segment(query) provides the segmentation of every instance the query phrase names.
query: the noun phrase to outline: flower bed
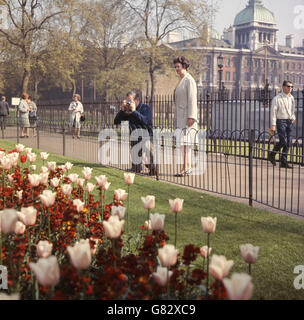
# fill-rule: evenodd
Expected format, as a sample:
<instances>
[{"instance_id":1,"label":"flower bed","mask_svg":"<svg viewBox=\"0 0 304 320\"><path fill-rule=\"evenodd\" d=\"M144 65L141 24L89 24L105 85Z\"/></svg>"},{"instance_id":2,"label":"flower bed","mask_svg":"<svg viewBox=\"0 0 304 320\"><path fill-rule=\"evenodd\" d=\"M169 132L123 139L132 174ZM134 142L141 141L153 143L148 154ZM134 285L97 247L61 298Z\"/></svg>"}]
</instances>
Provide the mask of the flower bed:
<instances>
[{"instance_id":1,"label":"flower bed","mask_svg":"<svg viewBox=\"0 0 304 320\"><path fill-rule=\"evenodd\" d=\"M59 166L54 162L47 162L47 166L42 166L38 175L35 163L37 156L32 150L18 144L15 149L8 152L4 150L0 151L1 174L0 195L0 225L1 229L0 252L0 264L8 268L8 295L17 294L20 299L226 299L250 299L253 288L251 277L246 274L234 274L230 279L226 278L234 262L222 256L213 255L209 264L210 246L210 238L216 229L216 218L201 218L202 230L207 236L207 246L200 248L190 244L185 246L183 252L179 253L173 245L167 243L168 237L164 230L165 215L150 214L150 210L155 207L155 200L153 196L142 197L143 210L147 210L147 221L143 221L137 235L129 234L129 195L134 179L134 175L126 173L124 182L128 192L122 189L115 190L112 203L104 203L105 193L111 185L105 176L95 177L96 185L88 182L92 176L92 168L83 168L82 177L72 172L73 164L69 163ZM250 265L256 262L258 248L247 245L242 248L243 259ZM182 210L183 199L170 200L169 204L176 217ZM200 269L192 265L199 255L205 260ZM41 159L46 162L49 154L41 153ZM175 223L175 246L178 227ZM92 195L95 188L99 191L97 196ZM132 241L133 249L128 246Z\"/></svg>"}]
</instances>

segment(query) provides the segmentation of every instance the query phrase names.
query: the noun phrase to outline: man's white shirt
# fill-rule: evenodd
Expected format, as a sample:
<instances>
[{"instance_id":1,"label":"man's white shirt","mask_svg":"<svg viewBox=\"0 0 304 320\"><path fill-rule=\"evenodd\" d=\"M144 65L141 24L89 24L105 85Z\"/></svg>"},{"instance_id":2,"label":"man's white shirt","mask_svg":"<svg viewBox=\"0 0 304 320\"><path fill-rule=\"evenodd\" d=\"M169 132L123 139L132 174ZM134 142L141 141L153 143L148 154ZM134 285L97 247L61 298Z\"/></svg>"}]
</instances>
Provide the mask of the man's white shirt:
<instances>
[{"instance_id":1,"label":"man's white shirt","mask_svg":"<svg viewBox=\"0 0 304 320\"><path fill-rule=\"evenodd\" d=\"M271 113L272 125L276 126L276 120L279 119L287 119L294 120L296 119L295 114L295 104L294 97L290 94L291 95L286 95L286 94L282 92L273 98L272 102Z\"/></svg>"}]
</instances>

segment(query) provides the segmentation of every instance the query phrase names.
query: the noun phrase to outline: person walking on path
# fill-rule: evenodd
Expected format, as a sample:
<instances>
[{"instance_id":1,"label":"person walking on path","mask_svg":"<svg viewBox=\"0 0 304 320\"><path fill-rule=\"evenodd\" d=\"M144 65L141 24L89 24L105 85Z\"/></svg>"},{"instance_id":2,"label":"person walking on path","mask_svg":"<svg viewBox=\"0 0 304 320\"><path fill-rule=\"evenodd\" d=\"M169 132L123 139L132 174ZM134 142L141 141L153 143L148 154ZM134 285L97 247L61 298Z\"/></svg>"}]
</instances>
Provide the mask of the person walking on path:
<instances>
[{"instance_id":1,"label":"person walking on path","mask_svg":"<svg viewBox=\"0 0 304 320\"><path fill-rule=\"evenodd\" d=\"M69 110L69 115L70 119L69 121L69 125L71 129L72 136L73 140L75 137L75 133L74 131L76 127L77 131L77 138L80 139L80 130L81 126L80 121L81 115L83 115L84 111L82 103L80 102L81 98L79 94L75 94L73 97L73 100L75 101L71 102L71 103L68 110Z\"/></svg>"},{"instance_id":2,"label":"person walking on path","mask_svg":"<svg viewBox=\"0 0 304 320\"><path fill-rule=\"evenodd\" d=\"M271 117L272 125L271 129L274 133L276 128L279 136L279 142L276 143L272 151L269 151L268 160L273 164L271 165L276 166L276 162L275 157L277 152L280 152L281 148L283 148L280 158L280 167L285 168L292 168L287 162L287 157L291 141L291 132L294 127L293 125L296 119L295 114L295 102L294 98L291 94L293 87L292 81L284 80L282 88L282 92L275 96L272 102L271 113Z\"/></svg>"},{"instance_id":3,"label":"person walking on path","mask_svg":"<svg viewBox=\"0 0 304 320\"><path fill-rule=\"evenodd\" d=\"M19 113L20 136L20 138L29 138L29 129L30 125L29 118L29 113L30 109L28 97L30 96L26 93L23 93L18 107Z\"/></svg>"},{"instance_id":4,"label":"person walking on path","mask_svg":"<svg viewBox=\"0 0 304 320\"><path fill-rule=\"evenodd\" d=\"M36 137L37 117L37 106L35 102L34 102L32 97L30 96L28 97L30 110L29 112L29 116L30 126L33 130L33 137Z\"/></svg>"},{"instance_id":5,"label":"person walking on path","mask_svg":"<svg viewBox=\"0 0 304 320\"><path fill-rule=\"evenodd\" d=\"M9 105L7 101L5 96L3 96L1 97L0 106L0 115L1 129L2 131L6 129L7 118L9 115Z\"/></svg>"}]
</instances>

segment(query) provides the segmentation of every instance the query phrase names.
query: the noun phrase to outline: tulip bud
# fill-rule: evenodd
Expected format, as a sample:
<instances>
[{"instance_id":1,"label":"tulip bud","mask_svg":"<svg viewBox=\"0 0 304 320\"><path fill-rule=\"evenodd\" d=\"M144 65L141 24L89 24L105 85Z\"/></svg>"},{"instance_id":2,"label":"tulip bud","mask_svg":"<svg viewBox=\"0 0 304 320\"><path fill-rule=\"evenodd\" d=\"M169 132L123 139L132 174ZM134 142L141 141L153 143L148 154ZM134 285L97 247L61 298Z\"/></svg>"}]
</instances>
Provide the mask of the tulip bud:
<instances>
[{"instance_id":1,"label":"tulip bud","mask_svg":"<svg viewBox=\"0 0 304 320\"><path fill-rule=\"evenodd\" d=\"M169 267L175 265L177 261L178 251L175 247L174 245L167 244L162 248L158 249L158 256L163 267Z\"/></svg>"},{"instance_id":2,"label":"tulip bud","mask_svg":"<svg viewBox=\"0 0 304 320\"><path fill-rule=\"evenodd\" d=\"M50 183L53 188L57 188L59 186L60 180L61 179L55 178L54 178L50 180Z\"/></svg>"},{"instance_id":3,"label":"tulip bud","mask_svg":"<svg viewBox=\"0 0 304 320\"><path fill-rule=\"evenodd\" d=\"M24 234L26 227L22 222L18 221L17 221L15 225L14 233L15 233L19 235Z\"/></svg>"},{"instance_id":4,"label":"tulip bud","mask_svg":"<svg viewBox=\"0 0 304 320\"><path fill-rule=\"evenodd\" d=\"M42 194L42 195L39 196L41 201L46 207L50 207L51 206L55 203L56 197L56 192L53 193L51 190L44 190Z\"/></svg>"},{"instance_id":5,"label":"tulip bud","mask_svg":"<svg viewBox=\"0 0 304 320\"><path fill-rule=\"evenodd\" d=\"M28 178L30 183L32 187L37 187L40 183L41 179L40 175L34 174L30 175L32 174L28 174Z\"/></svg>"},{"instance_id":6,"label":"tulip bud","mask_svg":"<svg viewBox=\"0 0 304 320\"><path fill-rule=\"evenodd\" d=\"M72 169L73 165L72 163L68 162L66 163L65 164L66 171L68 171Z\"/></svg>"},{"instance_id":7,"label":"tulip bud","mask_svg":"<svg viewBox=\"0 0 304 320\"><path fill-rule=\"evenodd\" d=\"M41 152L40 154L41 158L41 160L45 161L46 160L48 159L49 155L49 154L45 152Z\"/></svg>"},{"instance_id":8,"label":"tulip bud","mask_svg":"<svg viewBox=\"0 0 304 320\"><path fill-rule=\"evenodd\" d=\"M135 174L131 173L124 173L124 178L125 182L127 185L131 185L135 183L134 182Z\"/></svg>"},{"instance_id":9,"label":"tulip bud","mask_svg":"<svg viewBox=\"0 0 304 320\"><path fill-rule=\"evenodd\" d=\"M4 232L2 233L7 234L15 232L16 222L17 224L18 218L17 211L13 209L6 209L2 211L0 211L0 217L1 223L0 221L1 228L1 232Z\"/></svg>"},{"instance_id":10,"label":"tulip bud","mask_svg":"<svg viewBox=\"0 0 304 320\"><path fill-rule=\"evenodd\" d=\"M145 197L141 197L141 200L143 204L145 209L149 210L155 208L155 196L154 196L149 195Z\"/></svg>"},{"instance_id":11,"label":"tulip bud","mask_svg":"<svg viewBox=\"0 0 304 320\"><path fill-rule=\"evenodd\" d=\"M115 239L119 238L122 232L122 228L125 222L124 220L121 220L121 222L117 216L109 216L111 217L107 220L109 221L104 221L103 224L106 236L111 239Z\"/></svg>"},{"instance_id":12,"label":"tulip bud","mask_svg":"<svg viewBox=\"0 0 304 320\"><path fill-rule=\"evenodd\" d=\"M47 167L43 166L40 168L40 173L49 173L49 169Z\"/></svg>"},{"instance_id":13,"label":"tulip bud","mask_svg":"<svg viewBox=\"0 0 304 320\"><path fill-rule=\"evenodd\" d=\"M94 184L90 183L87 183L86 187L86 191L89 193L92 193L93 192L95 187Z\"/></svg>"},{"instance_id":14,"label":"tulip bud","mask_svg":"<svg viewBox=\"0 0 304 320\"><path fill-rule=\"evenodd\" d=\"M77 212L81 212L83 210L84 206L84 202L83 202L79 199L74 199L73 201L73 205L77 207Z\"/></svg>"},{"instance_id":15,"label":"tulip bud","mask_svg":"<svg viewBox=\"0 0 304 320\"><path fill-rule=\"evenodd\" d=\"M128 195L128 193L124 192L126 191L122 189L118 189L114 191L114 199L117 201L122 201L126 200L126 199Z\"/></svg>"},{"instance_id":16,"label":"tulip bud","mask_svg":"<svg viewBox=\"0 0 304 320\"><path fill-rule=\"evenodd\" d=\"M84 167L82 171L83 177L86 181L87 180L91 179L93 169L88 167Z\"/></svg>"},{"instance_id":17,"label":"tulip bud","mask_svg":"<svg viewBox=\"0 0 304 320\"><path fill-rule=\"evenodd\" d=\"M217 280L222 281L228 274L230 270L234 263L232 260L227 260L225 256L223 256L213 255L211 259L211 264L210 262L209 268L211 276Z\"/></svg>"},{"instance_id":18,"label":"tulip bud","mask_svg":"<svg viewBox=\"0 0 304 320\"><path fill-rule=\"evenodd\" d=\"M206 258L210 255L212 248L209 248L209 250L208 250L208 246L204 246L200 248L200 254L202 258Z\"/></svg>"},{"instance_id":19,"label":"tulip bud","mask_svg":"<svg viewBox=\"0 0 304 320\"><path fill-rule=\"evenodd\" d=\"M223 279L223 283L226 289L228 294L229 300L249 300L252 296L253 289L253 285L251 280L251 276L247 274L243 273L234 273L231 278L232 279L226 279L228 278Z\"/></svg>"},{"instance_id":20,"label":"tulip bud","mask_svg":"<svg viewBox=\"0 0 304 320\"><path fill-rule=\"evenodd\" d=\"M31 171L35 171L37 167L36 165L31 165L30 168Z\"/></svg>"},{"instance_id":21,"label":"tulip bud","mask_svg":"<svg viewBox=\"0 0 304 320\"><path fill-rule=\"evenodd\" d=\"M82 239L73 246L74 247L68 246L67 248L70 258L72 264L76 269L81 270L86 269L90 266L91 262L91 251L89 243L89 239L85 239L87 240Z\"/></svg>"},{"instance_id":22,"label":"tulip bud","mask_svg":"<svg viewBox=\"0 0 304 320\"><path fill-rule=\"evenodd\" d=\"M122 206L112 206L111 211L111 215L114 216L118 216L121 221L124 218L125 214L126 208Z\"/></svg>"},{"instance_id":23,"label":"tulip bud","mask_svg":"<svg viewBox=\"0 0 304 320\"><path fill-rule=\"evenodd\" d=\"M21 208L21 212L17 212L17 214L22 223L27 226L31 226L35 225L37 217L37 211L34 207L30 206L32 207Z\"/></svg>"},{"instance_id":24,"label":"tulip bud","mask_svg":"<svg viewBox=\"0 0 304 320\"><path fill-rule=\"evenodd\" d=\"M56 162L48 162L48 169L51 171L55 171L56 169Z\"/></svg>"},{"instance_id":25,"label":"tulip bud","mask_svg":"<svg viewBox=\"0 0 304 320\"><path fill-rule=\"evenodd\" d=\"M257 260L259 251L259 247L257 246L255 247L251 244L244 244L246 245L241 245L240 248L241 254L244 261L249 264L255 264Z\"/></svg>"},{"instance_id":26,"label":"tulip bud","mask_svg":"<svg viewBox=\"0 0 304 320\"><path fill-rule=\"evenodd\" d=\"M34 153L27 153L27 157L30 163L32 163L36 161L37 157L38 156Z\"/></svg>"},{"instance_id":27,"label":"tulip bud","mask_svg":"<svg viewBox=\"0 0 304 320\"><path fill-rule=\"evenodd\" d=\"M181 199L177 198L173 200L170 199L169 202L170 206L172 211L176 213L181 212L183 208L183 205L184 199Z\"/></svg>"},{"instance_id":28,"label":"tulip bud","mask_svg":"<svg viewBox=\"0 0 304 320\"><path fill-rule=\"evenodd\" d=\"M38 257L43 258L47 258L51 255L53 246L53 244L46 240L40 240L37 245L36 248L36 250Z\"/></svg>"},{"instance_id":29,"label":"tulip bud","mask_svg":"<svg viewBox=\"0 0 304 320\"><path fill-rule=\"evenodd\" d=\"M203 232L208 233L213 233L215 232L217 219L215 216L215 218L207 217L201 217L201 223L203 231Z\"/></svg>"},{"instance_id":30,"label":"tulip bud","mask_svg":"<svg viewBox=\"0 0 304 320\"><path fill-rule=\"evenodd\" d=\"M157 268L157 272L153 272L153 274L152 274L155 281L159 285L163 287L165 287L170 279L173 273L174 272L170 271L168 272L167 268L158 266ZM169 275L169 280L168 278Z\"/></svg>"},{"instance_id":31,"label":"tulip bud","mask_svg":"<svg viewBox=\"0 0 304 320\"><path fill-rule=\"evenodd\" d=\"M65 194L67 196L69 196L71 194L72 190L72 189L71 185L67 184L64 184L61 188L61 189L64 195Z\"/></svg>"},{"instance_id":32,"label":"tulip bud","mask_svg":"<svg viewBox=\"0 0 304 320\"><path fill-rule=\"evenodd\" d=\"M20 153L24 151L25 147L23 144L17 144L16 147L17 151Z\"/></svg>"},{"instance_id":33,"label":"tulip bud","mask_svg":"<svg viewBox=\"0 0 304 320\"><path fill-rule=\"evenodd\" d=\"M75 173L73 174L68 175L68 177L72 183L78 182L77 181L77 180L79 177L79 175Z\"/></svg>"},{"instance_id":34,"label":"tulip bud","mask_svg":"<svg viewBox=\"0 0 304 320\"><path fill-rule=\"evenodd\" d=\"M60 276L60 272L58 262L56 257L55 256L51 256L47 258L40 258L37 263L30 262L29 264L30 268L36 276L38 283L42 285L43 286L54 286L58 284L59 282Z\"/></svg>"},{"instance_id":35,"label":"tulip bud","mask_svg":"<svg viewBox=\"0 0 304 320\"><path fill-rule=\"evenodd\" d=\"M150 214L150 217L152 230L158 231L163 230L164 226L165 215L164 214L160 214L156 213L154 214Z\"/></svg>"}]
</instances>

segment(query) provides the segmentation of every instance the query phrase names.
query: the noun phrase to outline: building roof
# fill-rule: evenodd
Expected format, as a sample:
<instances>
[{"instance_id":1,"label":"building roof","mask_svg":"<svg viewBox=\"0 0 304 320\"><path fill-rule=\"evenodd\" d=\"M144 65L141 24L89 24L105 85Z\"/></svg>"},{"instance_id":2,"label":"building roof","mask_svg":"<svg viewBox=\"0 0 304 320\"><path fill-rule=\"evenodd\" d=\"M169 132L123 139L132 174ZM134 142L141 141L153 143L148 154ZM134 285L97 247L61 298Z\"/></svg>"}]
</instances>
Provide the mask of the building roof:
<instances>
[{"instance_id":1,"label":"building roof","mask_svg":"<svg viewBox=\"0 0 304 320\"><path fill-rule=\"evenodd\" d=\"M270 24L274 25L276 24L275 20L274 15L271 11L265 8L260 0L249 0L247 7L237 14L234 21L234 26L236 26L253 22L257 22Z\"/></svg>"}]
</instances>

